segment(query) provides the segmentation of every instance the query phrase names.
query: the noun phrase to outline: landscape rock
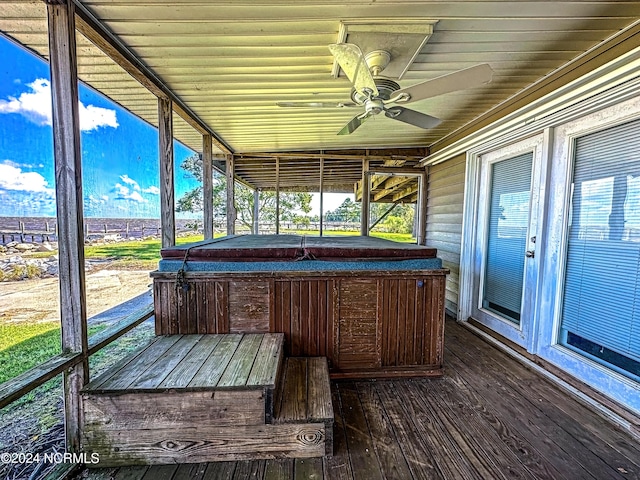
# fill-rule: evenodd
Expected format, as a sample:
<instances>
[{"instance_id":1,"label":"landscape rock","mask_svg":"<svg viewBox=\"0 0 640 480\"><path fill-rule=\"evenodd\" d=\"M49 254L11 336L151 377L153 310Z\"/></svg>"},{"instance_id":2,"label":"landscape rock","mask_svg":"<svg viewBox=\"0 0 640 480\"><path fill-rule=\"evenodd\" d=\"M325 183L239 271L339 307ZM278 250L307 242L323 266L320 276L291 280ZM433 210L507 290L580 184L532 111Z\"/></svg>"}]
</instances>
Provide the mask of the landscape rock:
<instances>
[{"instance_id":1,"label":"landscape rock","mask_svg":"<svg viewBox=\"0 0 640 480\"><path fill-rule=\"evenodd\" d=\"M55 250L57 248L54 248L51 244L51 243L45 241L37 246L36 251L41 252L50 252Z\"/></svg>"},{"instance_id":2,"label":"landscape rock","mask_svg":"<svg viewBox=\"0 0 640 480\"><path fill-rule=\"evenodd\" d=\"M8 248L12 248L19 244L18 243L17 241L12 241L7 243L4 245Z\"/></svg>"},{"instance_id":3,"label":"landscape rock","mask_svg":"<svg viewBox=\"0 0 640 480\"><path fill-rule=\"evenodd\" d=\"M19 243L12 247L19 251L26 252L26 251L30 251L36 248L36 246L32 244L28 243Z\"/></svg>"}]
</instances>

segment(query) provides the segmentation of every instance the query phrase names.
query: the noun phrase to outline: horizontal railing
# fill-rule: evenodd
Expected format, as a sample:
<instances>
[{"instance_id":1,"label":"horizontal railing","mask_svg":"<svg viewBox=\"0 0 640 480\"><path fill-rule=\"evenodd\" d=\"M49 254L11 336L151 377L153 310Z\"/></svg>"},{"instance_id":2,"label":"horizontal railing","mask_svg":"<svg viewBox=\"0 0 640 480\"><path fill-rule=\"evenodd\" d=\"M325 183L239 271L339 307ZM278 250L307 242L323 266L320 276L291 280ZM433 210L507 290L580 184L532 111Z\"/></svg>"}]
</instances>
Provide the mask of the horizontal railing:
<instances>
[{"instance_id":1,"label":"horizontal railing","mask_svg":"<svg viewBox=\"0 0 640 480\"><path fill-rule=\"evenodd\" d=\"M19 399L47 381L68 369L85 361L83 353L63 353L57 355L4 383L0 385L0 409ZM88 350L87 355L91 356L116 340L152 316L154 312L153 305L149 304L135 310L104 330L88 338Z\"/></svg>"}]
</instances>

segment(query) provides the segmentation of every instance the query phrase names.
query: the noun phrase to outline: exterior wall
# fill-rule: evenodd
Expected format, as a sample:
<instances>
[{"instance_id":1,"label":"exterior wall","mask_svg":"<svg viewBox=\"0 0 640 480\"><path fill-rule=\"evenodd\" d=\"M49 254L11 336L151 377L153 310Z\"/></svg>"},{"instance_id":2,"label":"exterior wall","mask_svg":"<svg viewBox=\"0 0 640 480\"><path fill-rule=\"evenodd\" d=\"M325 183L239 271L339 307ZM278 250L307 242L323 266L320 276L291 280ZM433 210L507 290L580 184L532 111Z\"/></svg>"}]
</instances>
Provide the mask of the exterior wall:
<instances>
[{"instance_id":1,"label":"exterior wall","mask_svg":"<svg viewBox=\"0 0 640 480\"><path fill-rule=\"evenodd\" d=\"M462 154L442 163L430 167L428 179L427 224L426 244L438 249L438 255L443 261L443 267L450 270L446 284L445 309L456 318L458 314L459 277L463 211L463 205L466 159L466 155Z\"/></svg>"}]
</instances>

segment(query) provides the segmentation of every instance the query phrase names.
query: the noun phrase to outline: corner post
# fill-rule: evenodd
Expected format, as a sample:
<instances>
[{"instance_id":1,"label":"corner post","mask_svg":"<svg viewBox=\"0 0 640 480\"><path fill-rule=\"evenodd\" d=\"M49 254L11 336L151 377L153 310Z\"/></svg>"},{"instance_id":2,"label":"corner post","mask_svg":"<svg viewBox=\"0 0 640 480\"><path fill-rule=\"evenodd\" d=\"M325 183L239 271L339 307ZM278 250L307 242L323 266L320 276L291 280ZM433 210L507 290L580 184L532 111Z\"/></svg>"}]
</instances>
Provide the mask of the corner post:
<instances>
[{"instance_id":1,"label":"corner post","mask_svg":"<svg viewBox=\"0 0 640 480\"><path fill-rule=\"evenodd\" d=\"M82 354L84 361L64 372L64 403L66 446L70 452L80 452L82 420L83 415L80 391L89 380L84 259L84 240L81 143L78 101L78 87L75 30L75 7L72 0L48 0L47 5L52 101L52 111L57 217L57 227L59 238L59 275L61 318L61 339L63 352Z\"/></svg>"},{"instance_id":2,"label":"corner post","mask_svg":"<svg viewBox=\"0 0 640 480\"><path fill-rule=\"evenodd\" d=\"M275 233L278 234L280 233L280 161L279 157L276 157L276 162L275 166L276 170L275 172L276 176L276 188L275 209Z\"/></svg>"},{"instance_id":3,"label":"corner post","mask_svg":"<svg viewBox=\"0 0 640 480\"><path fill-rule=\"evenodd\" d=\"M202 177L203 175L203 227L204 239L212 239L214 234L213 221L213 188L212 165L213 156L212 153L212 139L211 135L205 134L203 138Z\"/></svg>"},{"instance_id":4,"label":"corner post","mask_svg":"<svg viewBox=\"0 0 640 480\"><path fill-rule=\"evenodd\" d=\"M228 155L226 158L226 211L227 231L227 235L235 235L235 223L237 215L235 205L235 161L233 155Z\"/></svg>"},{"instance_id":5,"label":"corner post","mask_svg":"<svg viewBox=\"0 0 640 480\"><path fill-rule=\"evenodd\" d=\"M323 206L324 184L324 158L322 157L320 158L319 183L319 236L323 236Z\"/></svg>"},{"instance_id":6,"label":"corner post","mask_svg":"<svg viewBox=\"0 0 640 480\"><path fill-rule=\"evenodd\" d=\"M371 179L369 173L369 159L364 159L362 163L362 187L361 210L361 236L369 236L370 223L369 219L370 201L370 186Z\"/></svg>"},{"instance_id":7,"label":"corner post","mask_svg":"<svg viewBox=\"0 0 640 480\"><path fill-rule=\"evenodd\" d=\"M258 188L255 188L253 194L253 224L252 233L258 236L259 232L259 224L260 202L260 192Z\"/></svg>"},{"instance_id":8,"label":"corner post","mask_svg":"<svg viewBox=\"0 0 640 480\"><path fill-rule=\"evenodd\" d=\"M428 179L429 167L426 167L425 172L421 174L418 180L419 187L418 194L418 198L416 207L417 215L417 245L426 245L426 219L428 195Z\"/></svg>"},{"instance_id":9,"label":"corner post","mask_svg":"<svg viewBox=\"0 0 640 480\"><path fill-rule=\"evenodd\" d=\"M160 188L161 226L162 248L174 246L176 242L175 213L174 162L173 137L173 122L172 101L167 98L158 98L158 116Z\"/></svg>"}]
</instances>

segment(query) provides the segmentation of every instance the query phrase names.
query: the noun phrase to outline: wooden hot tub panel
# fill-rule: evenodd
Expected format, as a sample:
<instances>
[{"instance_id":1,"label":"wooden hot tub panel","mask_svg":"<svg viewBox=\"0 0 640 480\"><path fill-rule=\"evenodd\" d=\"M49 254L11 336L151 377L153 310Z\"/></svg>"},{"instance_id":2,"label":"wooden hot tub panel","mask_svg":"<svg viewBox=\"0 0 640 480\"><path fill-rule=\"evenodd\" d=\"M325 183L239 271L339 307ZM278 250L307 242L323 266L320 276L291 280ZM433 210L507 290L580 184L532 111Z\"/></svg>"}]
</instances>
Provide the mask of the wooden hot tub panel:
<instances>
[{"instance_id":1,"label":"wooden hot tub panel","mask_svg":"<svg viewBox=\"0 0 640 480\"><path fill-rule=\"evenodd\" d=\"M157 335L209 333L254 333L281 332L285 334L285 352L287 356L327 356L333 377L369 377L423 375L438 375L442 373L444 327L444 300L446 269L420 271L304 272L244 272L240 274L217 272L191 272L186 275L188 290L176 285L176 274L172 272L153 272L156 330Z\"/></svg>"}]
</instances>

